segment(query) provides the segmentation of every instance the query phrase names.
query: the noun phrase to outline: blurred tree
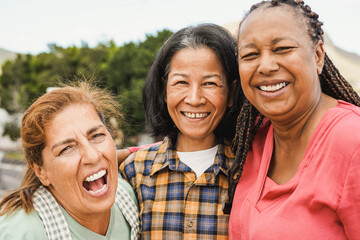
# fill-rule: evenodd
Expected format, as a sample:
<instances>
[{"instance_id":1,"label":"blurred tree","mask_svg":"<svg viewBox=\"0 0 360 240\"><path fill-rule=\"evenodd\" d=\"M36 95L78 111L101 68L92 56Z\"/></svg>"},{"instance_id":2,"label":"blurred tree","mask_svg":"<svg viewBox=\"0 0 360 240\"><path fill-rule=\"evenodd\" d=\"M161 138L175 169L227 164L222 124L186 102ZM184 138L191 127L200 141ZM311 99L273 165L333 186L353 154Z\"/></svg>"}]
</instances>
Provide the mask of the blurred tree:
<instances>
[{"instance_id":1,"label":"blurred tree","mask_svg":"<svg viewBox=\"0 0 360 240\"><path fill-rule=\"evenodd\" d=\"M125 136L132 136L144 131L144 124L145 120L142 99L142 88L144 84L148 70L150 67L158 50L163 44L172 34L172 32L168 30L163 30L154 35L146 35L146 39L142 42L136 43L133 42L127 43L111 52L108 63L102 68L102 72L106 79L107 86L115 94L119 95L121 103L125 111L125 118L127 121L127 126L122 126Z\"/></svg>"},{"instance_id":2,"label":"blurred tree","mask_svg":"<svg viewBox=\"0 0 360 240\"><path fill-rule=\"evenodd\" d=\"M24 112L27 106L27 103L33 99L39 91L37 83L33 81L32 76L31 63L33 56L31 55L22 55L18 54L15 60L5 62L2 68L2 74L0 77L0 83L1 87L0 92L0 107L4 108L11 114Z\"/></svg>"},{"instance_id":3,"label":"blurred tree","mask_svg":"<svg viewBox=\"0 0 360 240\"><path fill-rule=\"evenodd\" d=\"M16 141L19 137L20 139L20 130L18 122L18 118L17 120L15 116L13 120L4 124L4 127L3 136L8 136L12 141Z\"/></svg>"},{"instance_id":4,"label":"blurred tree","mask_svg":"<svg viewBox=\"0 0 360 240\"><path fill-rule=\"evenodd\" d=\"M95 48L90 48L87 43L83 42L81 47L72 46L64 48L53 43L48 45L49 51L35 55L18 55L15 60L6 62L2 68L2 74L0 77L0 107L6 109L10 114L23 113L28 106L38 97L44 93L48 87L52 87L60 83L79 78L96 79L98 84L102 87L108 88L114 95L118 95L122 105L127 124L121 127L124 131L125 136L130 136L135 135L144 130L144 115L142 101L142 88L149 68L158 50L169 36L173 33L168 30L158 31L155 35L146 35L146 39L142 42L135 43L131 41L117 48L113 40L106 43L99 43ZM11 132L15 133L13 124L7 124L8 129L7 133Z\"/></svg>"}]
</instances>

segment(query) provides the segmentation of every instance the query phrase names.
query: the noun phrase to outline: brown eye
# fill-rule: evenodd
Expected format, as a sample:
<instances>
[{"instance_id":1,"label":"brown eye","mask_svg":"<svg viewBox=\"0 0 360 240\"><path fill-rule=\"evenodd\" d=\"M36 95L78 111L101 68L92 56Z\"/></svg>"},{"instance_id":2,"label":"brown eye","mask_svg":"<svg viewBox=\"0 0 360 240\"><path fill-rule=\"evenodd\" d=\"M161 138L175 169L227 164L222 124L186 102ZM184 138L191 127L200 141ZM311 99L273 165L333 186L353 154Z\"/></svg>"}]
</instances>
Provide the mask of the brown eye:
<instances>
[{"instance_id":1,"label":"brown eye","mask_svg":"<svg viewBox=\"0 0 360 240\"><path fill-rule=\"evenodd\" d=\"M181 84L179 85L183 84L187 84L187 82L185 81L178 81L174 84L176 85Z\"/></svg>"},{"instance_id":2,"label":"brown eye","mask_svg":"<svg viewBox=\"0 0 360 240\"><path fill-rule=\"evenodd\" d=\"M59 153L57 156L60 156L65 153L73 147L69 145L69 146L64 147Z\"/></svg>"},{"instance_id":3,"label":"brown eye","mask_svg":"<svg viewBox=\"0 0 360 240\"><path fill-rule=\"evenodd\" d=\"M92 141L95 142L100 142L105 138L106 134L102 133L96 133L98 134L94 134L91 138Z\"/></svg>"}]
</instances>

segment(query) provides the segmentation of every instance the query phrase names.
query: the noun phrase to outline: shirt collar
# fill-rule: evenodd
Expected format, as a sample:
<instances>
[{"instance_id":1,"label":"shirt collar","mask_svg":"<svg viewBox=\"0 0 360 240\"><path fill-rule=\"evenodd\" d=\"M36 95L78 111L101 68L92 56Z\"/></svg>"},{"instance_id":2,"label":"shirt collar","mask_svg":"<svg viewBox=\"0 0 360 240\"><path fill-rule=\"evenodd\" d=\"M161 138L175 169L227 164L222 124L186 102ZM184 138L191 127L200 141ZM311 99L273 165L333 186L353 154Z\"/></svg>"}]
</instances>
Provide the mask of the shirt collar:
<instances>
[{"instance_id":1,"label":"shirt collar","mask_svg":"<svg viewBox=\"0 0 360 240\"><path fill-rule=\"evenodd\" d=\"M170 138L166 137L165 138L162 143L159 147L159 149L155 157L150 174L150 176L161 170L167 167L173 171L189 172L192 170L188 166L181 162L180 161L176 153L175 144ZM228 176L228 172L230 168L234 161L235 156L228 145L225 145L223 140L219 140L219 147L212 168L208 169L207 172L212 171L215 176L221 171Z\"/></svg>"}]
</instances>

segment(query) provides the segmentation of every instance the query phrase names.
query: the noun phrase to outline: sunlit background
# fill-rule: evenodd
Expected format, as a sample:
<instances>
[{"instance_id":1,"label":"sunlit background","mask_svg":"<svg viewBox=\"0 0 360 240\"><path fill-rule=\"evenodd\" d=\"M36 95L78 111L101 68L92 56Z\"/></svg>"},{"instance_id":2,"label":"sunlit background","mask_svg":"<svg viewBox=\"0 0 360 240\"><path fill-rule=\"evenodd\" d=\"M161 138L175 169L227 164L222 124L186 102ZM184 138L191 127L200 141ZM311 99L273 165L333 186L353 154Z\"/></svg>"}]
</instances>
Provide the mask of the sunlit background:
<instances>
[{"instance_id":1,"label":"sunlit background","mask_svg":"<svg viewBox=\"0 0 360 240\"><path fill-rule=\"evenodd\" d=\"M56 43L63 46L74 45L79 45L82 41L87 42L90 46L102 41L113 39L117 44L144 39L145 33L153 33L164 28L175 31L185 26L205 22L217 23L221 25L239 21L250 6L259 1L247 0L183 0L179 1L169 0L106 0L102 1L90 0L63 0L59 1L53 0L1 0L0 24L1 28L0 48L21 53L37 53L47 50L47 43ZM305 2L316 12L320 15L320 19L324 22L324 28L336 45L346 50L360 54L360 33L359 29L360 23L360 1L354 0L310 0Z\"/></svg>"}]
</instances>

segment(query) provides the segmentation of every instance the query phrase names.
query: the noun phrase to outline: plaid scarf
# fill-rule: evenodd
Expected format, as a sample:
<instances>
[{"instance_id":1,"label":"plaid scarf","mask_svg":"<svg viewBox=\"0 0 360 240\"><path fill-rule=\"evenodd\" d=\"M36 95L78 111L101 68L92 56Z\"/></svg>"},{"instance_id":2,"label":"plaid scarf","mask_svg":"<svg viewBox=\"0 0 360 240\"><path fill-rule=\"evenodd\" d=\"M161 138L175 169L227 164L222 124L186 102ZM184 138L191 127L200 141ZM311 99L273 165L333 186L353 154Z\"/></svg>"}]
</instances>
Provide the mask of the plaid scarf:
<instances>
[{"instance_id":1,"label":"plaid scarf","mask_svg":"<svg viewBox=\"0 0 360 240\"><path fill-rule=\"evenodd\" d=\"M33 199L34 208L38 213L43 222L47 235L49 240L71 240L70 230L64 216L61 211L60 207L50 192L42 185L35 193ZM118 184L115 200L116 205L119 207L126 220L127 220L131 228L131 240L138 240L139 227L138 210L136 205L129 194Z\"/></svg>"}]
</instances>

